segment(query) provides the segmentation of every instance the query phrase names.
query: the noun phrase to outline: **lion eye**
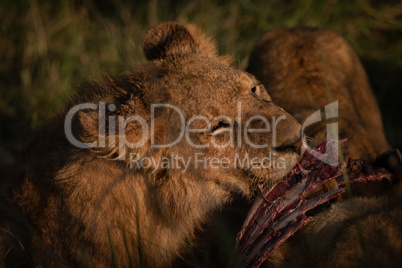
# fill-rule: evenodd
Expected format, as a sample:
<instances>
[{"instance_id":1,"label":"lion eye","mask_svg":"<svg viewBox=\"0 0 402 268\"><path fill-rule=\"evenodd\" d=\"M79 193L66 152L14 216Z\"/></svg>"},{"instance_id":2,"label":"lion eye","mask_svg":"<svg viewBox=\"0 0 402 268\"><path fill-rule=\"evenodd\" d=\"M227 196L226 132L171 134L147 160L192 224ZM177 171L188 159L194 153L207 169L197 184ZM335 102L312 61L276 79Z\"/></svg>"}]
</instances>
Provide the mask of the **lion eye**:
<instances>
[{"instance_id":1,"label":"lion eye","mask_svg":"<svg viewBox=\"0 0 402 268\"><path fill-rule=\"evenodd\" d=\"M214 135L217 135L222 133L228 130L229 128L230 130L230 124L226 123L221 121L222 122L220 122L213 127L210 132Z\"/></svg>"},{"instance_id":2,"label":"lion eye","mask_svg":"<svg viewBox=\"0 0 402 268\"><path fill-rule=\"evenodd\" d=\"M262 92L262 89L260 84L257 85L251 88L252 93L257 94L255 95L260 96Z\"/></svg>"},{"instance_id":3,"label":"lion eye","mask_svg":"<svg viewBox=\"0 0 402 268\"><path fill-rule=\"evenodd\" d=\"M251 88L251 92L257 96L258 97L267 101L271 101L271 99L269 95L267 93L265 89L261 83L260 83Z\"/></svg>"}]
</instances>

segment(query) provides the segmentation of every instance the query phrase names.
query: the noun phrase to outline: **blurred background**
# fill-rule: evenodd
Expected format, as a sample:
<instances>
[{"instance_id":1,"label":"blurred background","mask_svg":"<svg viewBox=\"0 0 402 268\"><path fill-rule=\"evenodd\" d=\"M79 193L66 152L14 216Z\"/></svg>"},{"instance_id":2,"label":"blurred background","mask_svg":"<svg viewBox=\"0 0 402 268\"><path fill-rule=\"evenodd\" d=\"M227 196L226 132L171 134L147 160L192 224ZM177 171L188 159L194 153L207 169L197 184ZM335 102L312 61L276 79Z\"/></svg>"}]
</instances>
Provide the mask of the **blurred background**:
<instances>
[{"instance_id":1,"label":"blurred background","mask_svg":"<svg viewBox=\"0 0 402 268\"><path fill-rule=\"evenodd\" d=\"M121 0L107 1L86 0L82 1L16 0L0 2L1 34L0 55L0 146L16 155L38 125L60 109L75 87L86 80L96 79L102 71L106 71L113 76L145 61L141 46L141 39L148 29L159 22L173 20L198 24L216 39L221 53L234 55L233 67L244 69L247 64L247 57L258 38L266 31L280 27L308 26L333 29L347 38L362 60L381 108L387 136L392 146L402 148L402 2L398 0L358 0L354 1L326 0L306 0L206 1L188 1L158 0L144 1L140 0L126 1Z\"/></svg>"}]
</instances>

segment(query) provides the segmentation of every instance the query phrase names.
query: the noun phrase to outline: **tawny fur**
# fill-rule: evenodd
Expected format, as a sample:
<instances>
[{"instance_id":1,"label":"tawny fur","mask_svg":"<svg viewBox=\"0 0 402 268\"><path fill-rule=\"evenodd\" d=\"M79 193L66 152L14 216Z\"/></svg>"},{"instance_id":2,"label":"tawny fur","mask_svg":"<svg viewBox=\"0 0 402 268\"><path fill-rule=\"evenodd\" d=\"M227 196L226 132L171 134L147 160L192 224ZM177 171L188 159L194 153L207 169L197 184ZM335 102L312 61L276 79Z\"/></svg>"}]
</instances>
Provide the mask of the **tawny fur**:
<instances>
[{"instance_id":1,"label":"tawny fur","mask_svg":"<svg viewBox=\"0 0 402 268\"><path fill-rule=\"evenodd\" d=\"M282 178L297 161L300 155L289 149L292 144L300 140L300 124L290 115L273 103L263 88L256 89L259 83L251 74L228 67L229 57L218 57L216 47L212 40L195 26L176 23L163 23L149 31L143 40L144 51L149 61L116 80L105 73L101 81L90 83L80 89L64 110L43 125L26 148L7 178L1 182L2 190L0 212L0 258L11 248L3 264L8 267L20 263L50 267L110 267L114 265L119 267L138 266L160 267L169 266L193 247L195 241L203 238L195 237L196 232L212 213L228 202L234 194L251 195L250 187L257 182L272 183ZM129 157L131 153L154 158L169 157L172 153L184 158L194 157L195 153L203 153L205 157L233 158L236 153L243 157L248 153L252 157L263 157L276 150L270 148L254 149L245 143L221 149L213 147L197 149L189 145L185 139L170 148L151 148L149 135L145 144L139 148L125 148L117 140L111 147L103 148L80 149L70 144L65 135L64 122L67 112L75 105L86 102L98 104L102 102L116 105L116 110L107 112L106 116L142 116L151 127L151 120L155 128L155 139L158 144L166 144L176 139L181 127L178 114L167 109L161 109L151 118L151 104L166 103L174 105L182 111L186 120L198 115L211 119L224 114L242 126L252 115L261 115L268 118L284 116L288 119L277 125L277 146L282 148L276 153L286 160L286 169L222 168L196 168L192 162L188 170L163 168L154 166L149 169L129 169ZM72 122L72 133L80 142L112 141L114 137L99 135L99 115L97 110L87 109L77 113ZM125 128L127 140L137 143L142 137L141 125L131 121ZM191 133L190 137L195 144L210 144L212 133ZM253 143L271 141L271 133L253 133L248 136ZM218 143L225 144L229 138L226 133L215 137ZM206 124L199 120L194 122L190 127L206 129ZM261 122L255 120L249 126L256 129L264 127ZM241 101L241 123L237 119L239 101ZM114 124L110 122L105 125L106 130ZM122 134L117 131L115 138Z\"/></svg>"},{"instance_id":2,"label":"tawny fur","mask_svg":"<svg viewBox=\"0 0 402 268\"><path fill-rule=\"evenodd\" d=\"M339 118L333 122L339 122L339 137L348 139L347 145L351 148L350 156L373 161L390 148L384 134L381 117L376 100L369 86L366 74L358 58L346 40L333 31L303 28L289 29L282 29L266 33L257 43L251 55L248 70L261 80L274 101L283 107L302 123L309 115L333 101L339 100ZM374 189L359 185L352 189L363 194L374 193L382 196L370 197L357 197L333 204L331 207L316 215L316 219L306 227L298 232L274 252L266 264L267 267L398 267L402 262L402 191L401 186L395 184L390 192L376 184ZM307 133L318 144L325 138L327 121L307 128ZM390 154L382 158L388 167L400 174L400 155ZM330 184L326 190L332 189Z\"/></svg>"},{"instance_id":3,"label":"tawny fur","mask_svg":"<svg viewBox=\"0 0 402 268\"><path fill-rule=\"evenodd\" d=\"M334 101L338 101L339 107L339 115L336 121L339 125L339 138L347 138L351 148L350 157L355 158L364 158L368 160L373 160L381 154L391 149L385 137L381 116L376 99L371 89L365 72L357 56L347 41L342 37L333 31L304 28L281 29L266 33L256 44L251 54L247 71L255 75L260 79L275 102L302 122L317 110ZM306 134L313 138L318 145L325 138L326 132L325 124L330 122L325 122L306 128Z\"/></svg>"}]
</instances>

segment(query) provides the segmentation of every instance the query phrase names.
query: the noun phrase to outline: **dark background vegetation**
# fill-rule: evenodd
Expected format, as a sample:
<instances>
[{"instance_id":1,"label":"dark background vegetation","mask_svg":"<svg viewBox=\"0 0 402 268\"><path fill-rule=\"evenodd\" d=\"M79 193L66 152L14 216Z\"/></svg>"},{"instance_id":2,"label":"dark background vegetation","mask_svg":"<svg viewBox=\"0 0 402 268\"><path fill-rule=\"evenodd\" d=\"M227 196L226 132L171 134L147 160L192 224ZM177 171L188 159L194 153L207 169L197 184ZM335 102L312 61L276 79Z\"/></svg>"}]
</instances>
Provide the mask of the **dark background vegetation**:
<instances>
[{"instance_id":1,"label":"dark background vegetation","mask_svg":"<svg viewBox=\"0 0 402 268\"><path fill-rule=\"evenodd\" d=\"M360 56L367 71L374 91L378 99L383 115L387 137L393 146L402 148L402 110L401 106L402 88L402 4L400 0L394 1L362 0L352 1L330 0L303 0L209 1L146 1L138 0L90 1L13 0L0 2L1 33L0 52L0 146L14 153L18 152L37 126L56 111L60 109L77 84L81 84L88 79L96 79L103 70L115 76L132 67L145 61L141 46L141 37L151 27L162 21L175 20L196 23L216 38L221 53L235 55L234 67L245 68L247 64L247 57L257 39L266 31L280 27L308 26L333 29L346 37Z\"/></svg>"}]
</instances>

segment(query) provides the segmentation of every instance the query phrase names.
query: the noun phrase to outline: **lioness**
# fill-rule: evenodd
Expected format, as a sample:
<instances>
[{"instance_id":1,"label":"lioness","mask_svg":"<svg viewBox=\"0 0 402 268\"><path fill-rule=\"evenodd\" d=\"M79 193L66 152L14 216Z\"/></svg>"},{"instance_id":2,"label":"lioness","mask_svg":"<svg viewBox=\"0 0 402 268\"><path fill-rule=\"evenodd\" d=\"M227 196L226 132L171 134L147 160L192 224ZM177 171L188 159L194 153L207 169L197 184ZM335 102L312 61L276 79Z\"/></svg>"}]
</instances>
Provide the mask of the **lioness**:
<instances>
[{"instance_id":1,"label":"lioness","mask_svg":"<svg viewBox=\"0 0 402 268\"><path fill-rule=\"evenodd\" d=\"M334 101L339 101L339 114L335 121L324 121L306 128L306 133L318 143L325 139L326 129L325 124L338 122L340 138L347 138L351 157L374 160L390 148L384 134L380 112L375 98L369 86L366 74L358 58L346 40L332 31L304 28L282 29L266 33L257 43L251 54L247 70L260 79L275 102L283 107L302 123L317 110ZM292 237L271 256L267 263L269 267L398 267L402 262L402 186L396 185L390 194L381 197L369 198L352 198L343 202L336 203L329 209L317 215L315 220ZM393 171L400 171L400 155L389 154L381 157L387 161ZM386 189L380 189L375 185L376 190L370 189L371 193L381 194ZM360 185L352 190L360 190L364 186ZM367 188L360 194L367 194Z\"/></svg>"},{"instance_id":2,"label":"lioness","mask_svg":"<svg viewBox=\"0 0 402 268\"><path fill-rule=\"evenodd\" d=\"M351 150L349 156L356 159L362 159L373 161L391 148L385 137L381 116L376 99L370 87L365 71L358 58L349 44L344 38L332 31L307 28L297 28L293 29L280 29L264 34L256 44L251 54L247 71L255 75L263 83L273 100L301 122L305 122L314 112L337 100L338 110L335 118L325 120L325 114L320 122L305 126L303 133L312 139L311 146L321 142L326 138L327 130L326 125L336 122L339 137L348 139L347 144ZM379 182L366 185L353 186L354 192L358 194L373 195L383 191L390 185L385 182ZM334 186L330 183L325 186L330 188Z\"/></svg>"},{"instance_id":3,"label":"lioness","mask_svg":"<svg viewBox=\"0 0 402 268\"><path fill-rule=\"evenodd\" d=\"M166 267L192 247L196 231L212 212L228 202L234 194L251 195L251 187L258 182L273 183L283 177L297 162L302 152L300 124L289 114L273 103L263 86L250 74L229 67L230 58L218 56L214 42L195 26L168 22L151 29L143 39L143 50L149 61L116 80L105 74L101 81L91 83L80 89L64 110L43 125L23 152L10 175L1 182L2 189L0 257L4 256L3 265L10 266L22 263L47 267L78 266L88 267L133 266ZM271 156L283 161L271 167L265 167L260 159ZM248 159L256 160L250 165L243 162ZM217 164L216 160L229 159Z\"/></svg>"},{"instance_id":4,"label":"lioness","mask_svg":"<svg viewBox=\"0 0 402 268\"><path fill-rule=\"evenodd\" d=\"M390 146L385 137L380 111L377 102L368 82L367 76L356 54L345 39L333 31L307 28L296 28L294 29L280 29L266 33L256 44L250 56L247 71L255 75L263 83L273 100L296 118L299 122L303 122L317 110L334 101L338 101L339 111L336 121L339 125L339 138L347 138L351 148L350 157L355 158L364 158L368 160L374 160L381 154L389 150ZM306 134L319 143L325 138L326 131L325 124L331 122L324 122L306 127Z\"/></svg>"}]
</instances>

